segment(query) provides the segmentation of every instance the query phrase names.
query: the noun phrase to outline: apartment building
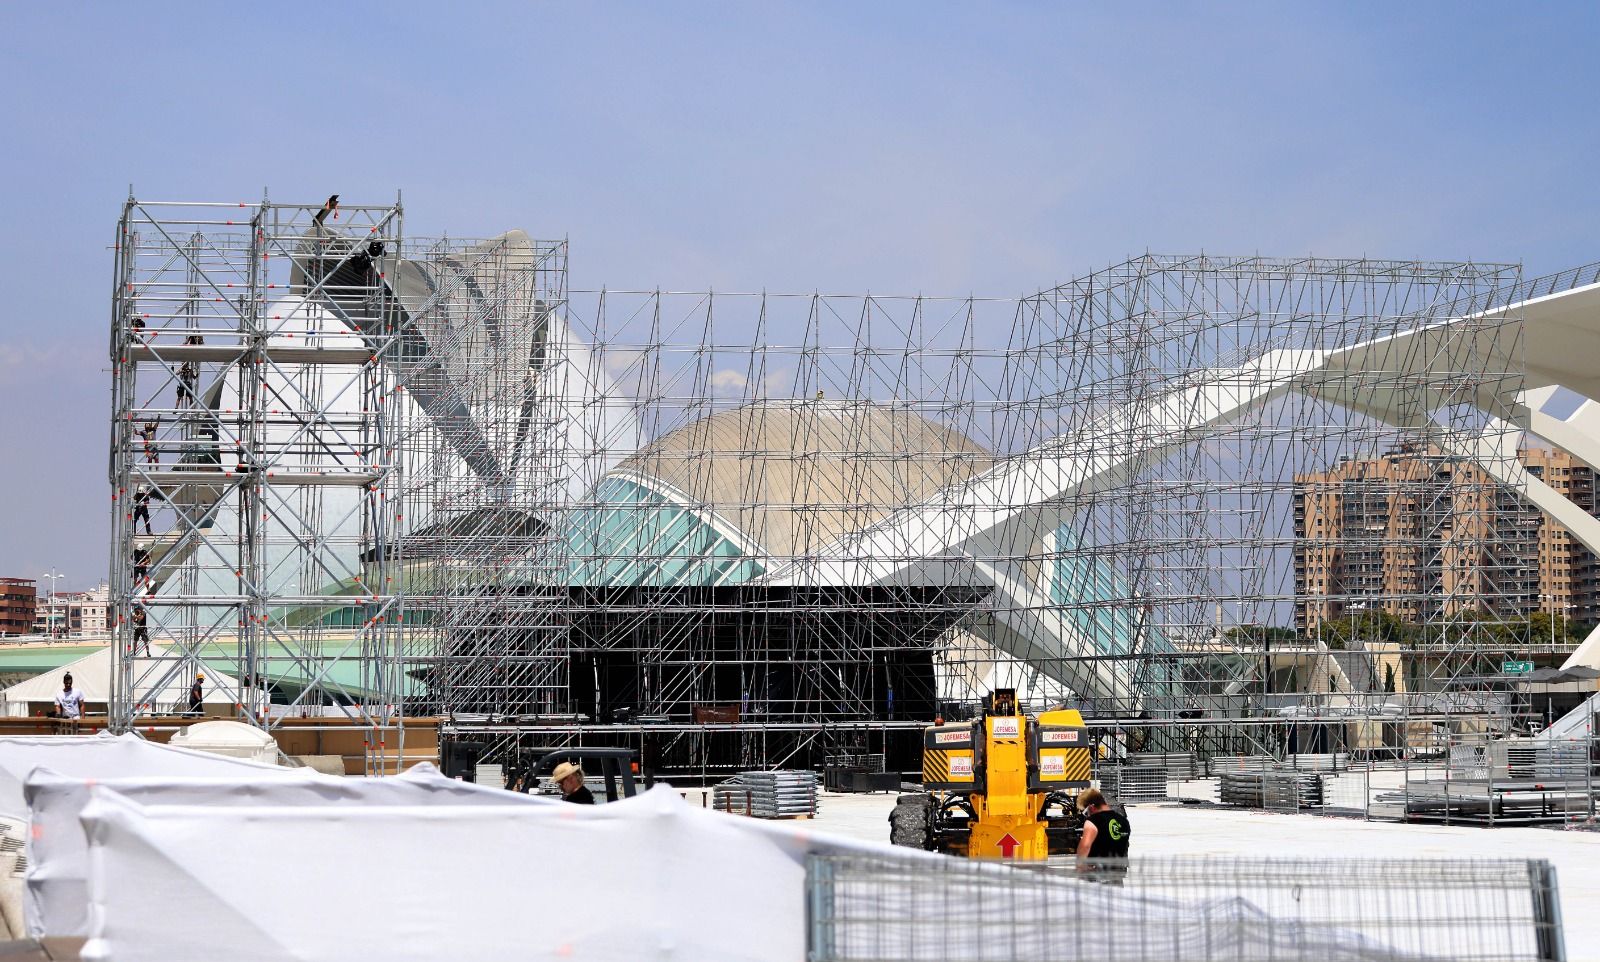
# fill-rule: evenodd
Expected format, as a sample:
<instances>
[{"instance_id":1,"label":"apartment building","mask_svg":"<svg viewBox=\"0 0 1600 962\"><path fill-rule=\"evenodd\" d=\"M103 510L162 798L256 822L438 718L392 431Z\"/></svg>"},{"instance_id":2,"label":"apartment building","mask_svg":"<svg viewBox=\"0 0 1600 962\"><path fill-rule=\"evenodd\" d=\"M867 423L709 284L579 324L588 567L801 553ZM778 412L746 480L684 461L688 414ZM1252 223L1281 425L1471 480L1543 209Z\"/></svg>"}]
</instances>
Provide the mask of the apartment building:
<instances>
[{"instance_id":1,"label":"apartment building","mask_svg":"<svg viewBox=\"0 0 1600 962\"><path fill-rule=\"evenodd\" d=\"M1384 610L1414 624L1475 609L1510 618L1544 610L1590 625L1600 620L1600 569L1595 558L1563 528L1498 484L1481 469L1427 449L1404 446L1375 457L1345 459L1326 471L1296 475L1294 493L1296 621L1301 630L1364 610ZM1518 455L1529 472L1595 514L1595 472L1564 452L1526 448Z\"/></svg>"},{"instance_id":2,"label":"apartment building","mask_svg":"<svg viewBox=\"0 0 1600 962\"><path fill-rule=\"evenodd\" d=\"M38 602L34 630L40 634L53 634L57 637L77 637L106 634L110 623L109 586L102 582L97 588L83 592L59 592Z\"/></svg>"},{"instance_id":3,"label":"apartment building","mask_svg":"<svg viewBox=\"0 0 1600 962\"><path fill-rule=\"evenodd\" d=\"M32 631L36 616L37 600L37 584L34 579L16 578L0 578L0 636L28 634Z\"/></svg>"}]
</instances>

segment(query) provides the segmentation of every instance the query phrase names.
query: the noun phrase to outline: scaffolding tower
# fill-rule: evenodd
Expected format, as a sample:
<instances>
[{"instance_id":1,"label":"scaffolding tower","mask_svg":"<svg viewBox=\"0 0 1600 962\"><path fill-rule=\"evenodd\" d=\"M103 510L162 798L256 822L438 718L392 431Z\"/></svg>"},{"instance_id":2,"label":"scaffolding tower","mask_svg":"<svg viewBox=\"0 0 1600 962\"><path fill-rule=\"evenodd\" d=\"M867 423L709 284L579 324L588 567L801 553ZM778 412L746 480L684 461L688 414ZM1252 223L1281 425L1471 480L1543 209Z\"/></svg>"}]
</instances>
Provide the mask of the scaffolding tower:
<instances>
[{"instance_id":1,"label":"scaffolding tower","mask_svg":"<svg viewBox=\"0 0 1600 962\"><path fill-rule=\"evenodd\" d=\"M155 202L129 197L117 229L111 338L113 550L109 580L115 616L112 728L124 731L142 717L191 711L191 686L224 696L230 718L271 729L290 716L336 716L367 730L368 768L378 771L401 746L393 735L401 704L397 633L405 610L390 547L404 504L399 439L407 429L395 368L383 361L401 353L404 334L382 264L403 246L401 205L304 204Z\"/></svg>"}]
</instances>

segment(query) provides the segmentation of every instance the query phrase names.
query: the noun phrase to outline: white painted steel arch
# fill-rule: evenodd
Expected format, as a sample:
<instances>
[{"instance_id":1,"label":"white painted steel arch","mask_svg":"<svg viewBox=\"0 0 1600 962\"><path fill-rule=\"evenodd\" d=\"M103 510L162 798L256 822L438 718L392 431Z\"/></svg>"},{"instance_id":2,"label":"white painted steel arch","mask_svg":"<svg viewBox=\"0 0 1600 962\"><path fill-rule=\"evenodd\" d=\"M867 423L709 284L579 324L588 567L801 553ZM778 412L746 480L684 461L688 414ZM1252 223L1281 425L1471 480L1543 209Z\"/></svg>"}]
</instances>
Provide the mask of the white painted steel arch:
<instances>
[{"instance_id":1,"label":"white painted steel arch","mask_svg":"<svg viewBox=\"0 0 1600 962\"><path fill-rule=\"evenodd\" d=\"M782 567L763 579L774 584L829 584L938 583L969 579L975 573L992 583L1012 617L997 620L996 647L1021 660L1044 658L1043 672L1087 695L1124 698L1133 686L1122 667L1103 671L1088 640L1068 623L1046 624L1030 578L999 568L993 560L1019 556L1020 540L1060 524L1070 498L1115 484L1134 464L1160 458L1286 392L1308 392L1398 427L1429 427L1428 414L1451 399L1419 395L1415 383L1461 350L1449 343L1463 336L1460 319L1334 351L1275 350L1238 367L1211 371L1172 390L1143 410L1110 410L1075 433L1060 437L837 541L812 559ZM1591 398L1600 392L1600 283L1524 301L1504 309L1507 316L1521 316L1525 399L1542 404L1558 386ZM1600 555L1600 522L1521 467L1514 447L1523 427L1493 420L1481 434L1461 437L1435 430L1440 447L1474 462L1569 530L1589 549ZM1533 410L1527 412L1529 428L1583 460L1600 460L1600 410L1592 401L1563 422ZM1359 372L1382 371L1388 390L1363 382L1360 395L1337 396L1328 390ZM1599 628L1567 662L1568 666L1600 659ZM1486 394L1476 399L1479 407L1491 412L1505 400ZM1114 453L1095 441L1108 435L1124 440Z\"/></svg>"}]
</instances>

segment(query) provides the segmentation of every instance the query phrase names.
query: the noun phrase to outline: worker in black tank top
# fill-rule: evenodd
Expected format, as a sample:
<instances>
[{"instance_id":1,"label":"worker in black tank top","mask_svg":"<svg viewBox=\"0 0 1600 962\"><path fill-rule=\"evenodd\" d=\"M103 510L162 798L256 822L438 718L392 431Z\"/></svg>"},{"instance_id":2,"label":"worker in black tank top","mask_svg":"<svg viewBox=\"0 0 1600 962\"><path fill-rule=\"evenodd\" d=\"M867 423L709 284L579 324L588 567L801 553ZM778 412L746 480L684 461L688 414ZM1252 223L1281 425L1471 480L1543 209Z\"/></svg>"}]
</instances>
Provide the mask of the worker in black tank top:
<instances>
[{"instance_id":1,"label":"worker in black tank top","mask_svg":"<svg viewBox=\"0 0 1600 962\"><path fill-rule=\"evenodd\" d=\"M1084 814L1083 832L1076 853L1081 858L1117 858L1124 859L1128 857L1131 834L1131 824L1125 812L1112 808L1097 789L1089 788L1078 796L1078 806Z\"/></svg>"}]
</instances>

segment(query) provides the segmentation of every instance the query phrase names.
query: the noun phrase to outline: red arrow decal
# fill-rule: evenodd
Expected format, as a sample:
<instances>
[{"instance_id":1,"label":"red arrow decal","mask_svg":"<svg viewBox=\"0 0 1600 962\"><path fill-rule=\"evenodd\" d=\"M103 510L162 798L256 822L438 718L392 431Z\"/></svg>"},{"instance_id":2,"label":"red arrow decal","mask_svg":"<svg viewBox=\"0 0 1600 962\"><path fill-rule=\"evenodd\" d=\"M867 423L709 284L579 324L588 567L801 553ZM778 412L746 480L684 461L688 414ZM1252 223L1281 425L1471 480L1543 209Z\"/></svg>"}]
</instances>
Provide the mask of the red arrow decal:
<instances>
[{"instance_id":1,"label":"red arrow decal","mask_svg":"<svg viewBox=\"0 0 1600 962\"><path fill-rule=\"evenodd\" d=\"M997 844L1000 849L1003 858L1011 858L1016 848L1020 843L1011 834L1007 833L998 840Z\"/></svg>"}]
</instances>

